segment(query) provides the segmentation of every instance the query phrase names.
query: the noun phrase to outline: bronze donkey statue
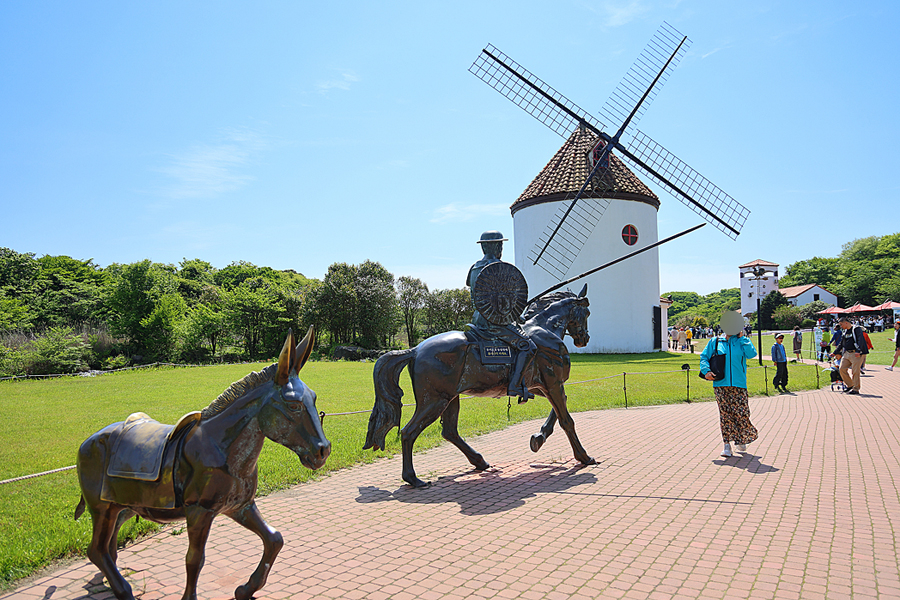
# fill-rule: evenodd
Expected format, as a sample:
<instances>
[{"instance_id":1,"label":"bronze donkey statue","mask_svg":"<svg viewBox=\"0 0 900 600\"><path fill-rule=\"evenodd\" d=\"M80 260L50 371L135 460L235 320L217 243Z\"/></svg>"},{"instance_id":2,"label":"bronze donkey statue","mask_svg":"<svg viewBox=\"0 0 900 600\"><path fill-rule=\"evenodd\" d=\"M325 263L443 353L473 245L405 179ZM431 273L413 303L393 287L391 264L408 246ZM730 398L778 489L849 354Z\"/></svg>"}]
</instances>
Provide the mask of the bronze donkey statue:
<instances>
[{"instance_id":1,"label":"bronze donkey statue","mask_svg":"<svg viewBox=\"0 0 900 600\"><path fill-rule=\"evenodd\" d=\"M282 536L264 521L254 501L257 484L257 460L266 437L294 451L303 465L313 470L323 466L332 448L322 429L315 404L316 394L297 376L311 354L314 331L312 327L299 345L290 331L277 362L234 383L203 411L184 416L175 427L157 423L142 413L135 413L125 422L114 423L92 435L80 447L76 466L83 495L75 513L76 520L87 508L93 520L93 533L87 555L106 577L117 599L133 600L132 588L116 567L118 530L122 524L134 515L162 523L186 519L189 543L186 559L187 577L183 600L196 600L198 577L204 561L205 546L213 519L223 513L261 537L264 547L262 559L247 583L235 589L235 599L248 600L264 585L272 565L283 544Z\"/></svg>"}]
</instances>

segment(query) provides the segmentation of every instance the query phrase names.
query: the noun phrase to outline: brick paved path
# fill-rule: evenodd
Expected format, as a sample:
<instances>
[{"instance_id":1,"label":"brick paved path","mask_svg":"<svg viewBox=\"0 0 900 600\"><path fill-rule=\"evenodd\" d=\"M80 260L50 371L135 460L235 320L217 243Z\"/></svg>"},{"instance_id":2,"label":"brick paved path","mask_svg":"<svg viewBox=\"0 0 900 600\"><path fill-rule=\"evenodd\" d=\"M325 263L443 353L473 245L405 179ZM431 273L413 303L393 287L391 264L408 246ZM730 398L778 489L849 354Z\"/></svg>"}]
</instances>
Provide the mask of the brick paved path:
<instances>
[{"instance_id":1,"label":"brick paved path","mask_svg":"<svg viewBox=\"0 0 900 600\"><path fill-rule=\"evenodd\" d=\"M429 489L414 490L402 485L398 457L352 468L262 499L258 505L269 523L283 533L286 544L258 598L434 599L439 598L900 598L900 496L895 432L900 430L900 375L874 366L863 380L862 396L849 396L825 390L751 400L752 419L761 436L746 455L722 459L715 403L609 410L575 415L581 441L600 464L584 468L573 462L566 438L559 430L536 456L526 444L539 423L527 423L470 440L495 468L485 473L471 472L462 454L448 445L416 455L418 474L436 481ZM120 551L120 559L137 594L144 599L179 598L183 589L186 536L169 530ZM200 582L201 598L229 598L255 567L262 547L255 536L222 517L214 523ZM112 598L97 570L85 560L54 572L1 598L67 600Z\"/></svg>"}]
</instances>

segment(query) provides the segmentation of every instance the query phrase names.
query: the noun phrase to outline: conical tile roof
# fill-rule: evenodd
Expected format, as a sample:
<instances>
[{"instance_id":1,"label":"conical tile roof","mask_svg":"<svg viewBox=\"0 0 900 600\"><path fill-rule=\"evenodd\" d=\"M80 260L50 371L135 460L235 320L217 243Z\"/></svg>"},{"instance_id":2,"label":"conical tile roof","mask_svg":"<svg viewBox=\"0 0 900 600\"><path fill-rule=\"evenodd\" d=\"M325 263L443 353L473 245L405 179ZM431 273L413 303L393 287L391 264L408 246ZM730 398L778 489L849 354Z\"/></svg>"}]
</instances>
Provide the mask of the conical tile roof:
<instances>
[{"instance_id":1,"label":"conical tile roof","mask_svg":"<svg viewBox=\"0 0 900 600\"><path fill-rule=\"evenodd\" d=\"M577 193L590 173L591 165L589 155L598 140L598 136L585 128L578 128L570 137L512 205L510 210L513 214L520 209L535 204L565 200ZM642 202L652 205L658 209L659 199L616 155L610 154L610 167L600 175L596 175L583 196L591 198L609 198Z\"/></svg>"}]
</instances>

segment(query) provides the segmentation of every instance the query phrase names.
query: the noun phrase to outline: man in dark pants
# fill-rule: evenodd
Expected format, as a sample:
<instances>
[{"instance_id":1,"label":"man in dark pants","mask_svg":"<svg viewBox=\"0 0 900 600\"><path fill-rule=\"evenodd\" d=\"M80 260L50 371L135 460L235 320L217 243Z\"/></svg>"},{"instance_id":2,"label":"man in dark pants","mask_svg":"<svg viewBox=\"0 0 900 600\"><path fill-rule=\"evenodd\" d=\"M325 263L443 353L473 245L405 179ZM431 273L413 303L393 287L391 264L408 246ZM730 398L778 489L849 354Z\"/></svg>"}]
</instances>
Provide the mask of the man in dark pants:
<instances>
[{"instance_id":1,"label":"man in dark pants","mask_svg":"<svg viewBox=\"0 0 900 600\"><path fill-rule=\"evenodd\" d=\"M772 347L771 352L771 357L776 367L776 372L773 381L773 386L777 390L787 393L786 385L788 381L788 376L786 350L783 345L784 333L778 333L775 337L775 342Z\"/></svg>"},{"instance_id":2,"label":"man in dark pants","mask_svg":"<svg viewBox=\"0 0 900 600\"><path fill-rule=\"evenodd\" d=\"M843 381L848 388L846 393L854 395L860 393L860 374L864 362L864 358L869 352L867 344L861 327L852 323L847 316L840 316L838 323L843 332L840 344L843 350L843 357L841 361L840 372ZM850 375L850 368L854 372Z\"/></svg>"}]
</instances>

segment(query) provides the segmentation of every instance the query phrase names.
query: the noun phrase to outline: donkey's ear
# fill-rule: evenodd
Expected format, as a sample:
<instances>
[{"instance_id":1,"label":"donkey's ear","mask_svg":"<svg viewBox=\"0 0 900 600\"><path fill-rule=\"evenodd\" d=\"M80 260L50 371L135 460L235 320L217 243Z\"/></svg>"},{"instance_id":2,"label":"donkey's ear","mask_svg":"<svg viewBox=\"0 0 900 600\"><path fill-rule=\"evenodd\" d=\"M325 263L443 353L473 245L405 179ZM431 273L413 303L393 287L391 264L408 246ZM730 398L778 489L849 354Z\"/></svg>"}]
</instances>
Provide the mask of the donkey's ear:
<instances>
[{"instance_id":1,"label":"donkey's ear","mask_svg":"<svg viewBox=\"0 0 900 600\"><path fill-rule=\"evenodd\" d=\"M296 347L294 363L294 371L299 373L307 361L313 349L313 342L315 335L315 331L314 326L311 325L306 335Z\"/></svg>"},{"instance_id":2,"label":"donkey's ear","mask_svg":"<svg viewBox=\"0 0 900 600\"><path fill-rule=\"evenodd\" d=\"M278 360L278 366L275 378L275 383L280 386L284 385L288 382L290 375L291 367L295 359L295 347L294 349L295 339L292 330L289 330Z\"/></svg>"},{"instance_id":3,"label":"donkey's ear","mask_svg":"<svg viewBox=\"0 0 900 600\"><path fill-rule=\"evenodd\" d=\"M581 298L586 297L587 293L588 286L586 283L583 288L579 294L578 293L578 298Z\"/></svg>"}]
</instances>

